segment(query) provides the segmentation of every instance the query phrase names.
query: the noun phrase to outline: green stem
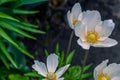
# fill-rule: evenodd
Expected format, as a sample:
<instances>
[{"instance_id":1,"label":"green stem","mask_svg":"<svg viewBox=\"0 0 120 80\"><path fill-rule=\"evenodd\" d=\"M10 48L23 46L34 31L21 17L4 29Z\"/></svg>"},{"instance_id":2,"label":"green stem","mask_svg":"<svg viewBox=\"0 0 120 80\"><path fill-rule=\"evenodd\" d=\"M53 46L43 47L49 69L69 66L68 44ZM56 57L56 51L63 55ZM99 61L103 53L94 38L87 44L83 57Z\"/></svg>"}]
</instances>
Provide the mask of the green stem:
<instances>
[{"instance_id":1,"label":"green stem","mask_svg":"<svg viewBox=\"0 0 120 80\"><path fill-rule=\"evenodd\" d=\"M74 35L74 29L71 33L68 45L66 55L67 57L70 50L72 39Z\"/></svg>"},{"instance_id":2,"label":"green stem","mask_svg":"<svg viewBox=\"0 0 120 80\"><path fill-rule=\"evenodd\" d=\"M89 50L86 50L83 63L82 65L80 77L80 80L82 80L82 75L84 72L84 66L86 65L89 54Z\"/></svg>"}]
</instances>

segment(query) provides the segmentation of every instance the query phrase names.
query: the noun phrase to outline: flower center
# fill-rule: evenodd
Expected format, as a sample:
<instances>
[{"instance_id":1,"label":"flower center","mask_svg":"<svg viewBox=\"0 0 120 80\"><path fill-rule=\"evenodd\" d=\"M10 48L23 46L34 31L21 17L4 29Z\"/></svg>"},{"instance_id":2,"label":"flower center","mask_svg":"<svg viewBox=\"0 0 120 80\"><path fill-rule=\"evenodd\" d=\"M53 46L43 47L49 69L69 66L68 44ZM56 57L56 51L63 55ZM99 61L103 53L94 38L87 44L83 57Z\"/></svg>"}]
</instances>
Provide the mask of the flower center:
<instances>
[{"instance_id":1,"label":"flower center","mask_svg":"<svg viewBox=\"0 0 120 80\"><path fill-rule=\"evenodd\" d=\"M79 21L76 19L74 20L73 20L72 24L74 25Z\"/></svg>"},{"instance_id":2,"label":"flower center","mask_svg":"<svg viewBox=\"0 0 120 80\"><path fill-rule=\"evenodd\" d=\"M49 72L47 75L46 79L49 80L56 80L56 74L52 72Z\"/></svg>"},{"instance_id":3,"label":"flower center","mask_svg":"<svg viewBox=\"0 0 120 80\"><path fill-rule=\"evenodd\" d=\"M87 32L87 34L85 38L86 38L87 42L92 43L96 43L98 41L99 37L98 33L94 31L91 31Z\"/></svg>"},{"instance_id":4,"label":"flower center","mask_svg":"<svg viewBox=\"0 0 120 80\"><path fill-rule=\"evenodd\" d=\"M107 74L101 73L103 74L98 74L97 77L98 80L111 80L109 76Z\"/></svg>"}]
</instances>

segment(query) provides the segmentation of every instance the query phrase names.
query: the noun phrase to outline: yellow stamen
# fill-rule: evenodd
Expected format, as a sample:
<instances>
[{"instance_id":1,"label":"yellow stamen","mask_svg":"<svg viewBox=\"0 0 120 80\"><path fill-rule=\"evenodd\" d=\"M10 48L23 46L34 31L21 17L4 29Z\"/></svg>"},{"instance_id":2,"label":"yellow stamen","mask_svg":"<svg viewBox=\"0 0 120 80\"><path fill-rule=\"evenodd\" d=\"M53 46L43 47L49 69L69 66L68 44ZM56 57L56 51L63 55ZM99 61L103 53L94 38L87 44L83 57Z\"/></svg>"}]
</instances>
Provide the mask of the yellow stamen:
<instances>
[{"instance_id":1,"label":"yellow stamen","mask_svg":"<svg viewBox=\"0 0 120 80\"><path fill-rule=\"evenodd\" d=\"M111 80L109 76L107 74L103 73L102 74L98 74L97 76L97 80Z\"/></svg>"},{"instance_id":2,"label":"yellow stamen","mask_svg":"<svg viewBox=\"0 0 120 80\"><path fill-rule=\"evenodd\" d=\"M87 32L87 35L85 37L87 41L87 42L92 43L96 43L98 41L99 37L98 33L94 31L91 31Z\"/></svg>"},{"instance_id":3,"label":"yellow stamen","mask_svg":"<svg viewBox=\"0 0 120 80\"><path fill-rule=\"evenodd\" d=\"M56 80L56 74L52 72L49 72L47 75L46 80Z\"/></svg>"},{"instance_id":4,"label":"yellow stamen","mask_svg":"<svg viewBox=\"0 0 120 80\"><path fill-rule=\"evenodd\" d=\"M72 24L74 25L79 21L76 19L74 20L73 20Z\"/></svg>"}]
</instances>

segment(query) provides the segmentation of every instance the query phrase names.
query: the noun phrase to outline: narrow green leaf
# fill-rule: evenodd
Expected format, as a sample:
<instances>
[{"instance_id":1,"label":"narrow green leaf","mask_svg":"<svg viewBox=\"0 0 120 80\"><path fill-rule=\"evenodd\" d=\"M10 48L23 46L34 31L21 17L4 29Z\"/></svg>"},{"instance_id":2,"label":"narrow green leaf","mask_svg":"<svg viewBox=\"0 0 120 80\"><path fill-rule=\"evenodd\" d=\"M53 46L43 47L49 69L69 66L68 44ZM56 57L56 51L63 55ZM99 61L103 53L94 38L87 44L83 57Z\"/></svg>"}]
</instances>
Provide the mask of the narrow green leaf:
<instances>
[{"instance_id":1,"label":"narrow green leaf","mask_svg":"<svg viewBox=\"0 0 120 80\"><path fill-rule=\"evenodd\" d=\"M47 0L20 0L22 5L27 4L31 4L38 3L46 1L49 1Z\"/></svg>"},{"instance_id":2,"label":"narrow green leaf","mask_svg":"<svg viewBox=\"0 0 120 80\"><path fill-rule=\"evenodd\" d=\"M83 69L83 73L84 72L91 68L92 66L92 64L88 64L90 65L86 65Z\"/></svg>"},{"instance_id":3,"label":"narrow green leaf","mask_svg":"<svg viewBox=\"0 0 120 80\"><path fill-rule=\"evenodd\" d=\"M22 22L20 23L27 27L28 27L39 28L37 27L39 26L28 23L24 22Z\"/></svg>"},{"instance_id":4,"label":"narrow green leaf","mask_svg":"<svg viewBox=\"0 0 120 80\"><path fill-rule=\"evenodd\" d=\"M79 80L80 76L81 68L80 66L71 66L73 67L69 67L69 68L64 76L65 80Z\"/></svg>"},{"instance_id":5,"label":"narrow green leaf","mask_svg":"<svg viewBox=\"0 0 120 80\"><path fill-rule=\"evenodd\" d=\"M84 79L92 76L92 72L87 72L89 73L82 74L82 79Z\"/></svg>"},{"instance_id":6,"label":"narrow green leaf","mask_svg":"<svg viewBox=\"0 0 120 80\"><path fill-rule=\"evenodd\" d=\"M8 62L5 56L1 53L0 54L0 58L8 70L9 69L10 69L9 63Z\"/></svg>"},{"instance_id":7,"label":"narrow green leaf","mask_svg":"<svg viewBox=\"0 0 120 80\"><path fill-rule=\"evenodd\" d=\"M8 36L2 28L0 28L0 36L7 40L9 42L13 45L19 50L26 55L32 58L34 58L31 54L21 47L11 38Z\"/></svg>"},{"instance_id":8,"label":"narrow green leaf","mask_svg":"<svg viewBox=\"0 0 120 80\"><path fill-rule=\"evenodd\" d=\"M19 74L10 74L9 76L9 80L29 80L29 77L23 76Z\"/></svg>"},{"instance_id":9,"label":"narrow green leaf","mask_svg":"<svg viewBox=\"0 0 120 80\"><path fill-rule=\"evenodd\" d=\"M30 72L27 73L23 75L25 76L32 77L41 77L39 74L34 71Z\"/></svg>"},{"instance_id":10,"label":"narrow green leaf","mask_svg":"<svg viewBox=\"0 0 120 80\"><path fill-rule=\"evenodd\" d=\"M13 1L18 1L16 0L0 0L0 5L5 3Z\"/></svg>"},{"instance_id":11,"label":"narrow green leaf","mask_svg":"<svg viewBox=\"0 0 120 80\"><path fill-rule=\"evenodd\" d=\"M14 7L18 7L24 5L33 4L38 3L42 3L47 1L49 0L19 0L14 6Z\"/></svg>"},{"instance_id":12,"label":"narrow green leaf","mask_svg":"<svg viewBox=\"0 0 120 80\"><path fill-rule=\"evenodd\" d=\"M19 20L12 17L4 13L0 12L0 18L10 19L11 20L19 22Z\"/></svg>"},{"instance_id":13,"label":"narrow green leaf","mask_svg":"<svg viewBox=\"0 0 120 80\"><path fill-rule=\"evenodd\" d=\"M15 14L34 14L40 12L38 11L32 11L24 10L14 9L11 11Z\"/></svg>"},{"instance_id":14,"label":"narrow green leaf","mask_svg":"<svg viewBox=\"0 0 120 80\"><path fill-rule=\"evenodd\" d=\"M36 39L36 38L32 36L21 30L11 25L6 23L7 22L0 21L0 25L4 28L11 30L20 34L24 36L32 39ZM17 26L17 25L16 24L16 26Z\"/></svg>"},{"instance_id":15,"label":"narrow green leaf","mask_svg":"<svg viewBox=\"0 0 120 80\"><path fill-rule=\"evenodd\" d=\"M74 49L73 51L68 54L70 55L68 55L66 60L66 64L70 64L74 55L75 51Z\"/></svg>"},{"instance_id":16,"label":"narrow green leaf","mask_svg":"<svg viewBox=\"0 0 120 80\"><path fill-rule=\"evenodd\" d=\"M13 65L15 68L18 68L15 62L11 56L10 53L8 53L7 49L6 49L4 44L3 41L2 42L0 38L0 45L1 47L0 48L1 50L8 59Z\"/></svg>"},{"instance_id":17,"label":"narrow green leaf","mask_svg":"<svg viewBox=\"0 0 120 80\"><path fill-rule=\"evenodd\" d=\"M23 69L22 70L22 72L24 72L23 68L24 70L26 66L26 59L24 54L20 54L22 53L11 44L9 44L7 48L7 49L13 56L13 58L19 70ZM20 44L23 44L19 42L20 45L23 46Z\"/></svg>"},{"instance_id":18,"label":"narrow green leaf","mask_svg":"<svg viewBox=\"0 0 120 80\"><path fill-rule=\"evenodd\" d=\"M64 63L65 57L65 53L63 51L59 57L59 67L58 65L59 68L65 65L65 61Z\"/></svg>"},{"instance_id":19,"label":"narrow green leaf","mask_svg":"<svg viewBox=\"0 0 120 80\"><path fill-rule=\"evenodd\" d=\"M56 46L55 52L59 57L60 55L59 46L58 42Z\"/></svg>"},{"instance_id":20,"label":"narrow green leaf","mask_svg":"<svg viewBox=\"0 0 120 80\"><path fill-rule=\"evenodd\" d=\"M35 29L36 27L36 26L28 23L16 22L11 20L5 19L0 19L0 20L10 24L14 26L15 27L28 31L36 33L44 34L46 33L40 30ZM35 27L30 27L33 26Z\"/></svg>"},{"instance_id":21,"label":"narrow green leaf","mask_svg":"<svg viewBox=\"0 0 120 80\"><path fill-rule=\"evenodd\" d=\"M46 57L50 56L49 55L48 51L46 49L45 52Z\"/></svg>"}]
</instances>

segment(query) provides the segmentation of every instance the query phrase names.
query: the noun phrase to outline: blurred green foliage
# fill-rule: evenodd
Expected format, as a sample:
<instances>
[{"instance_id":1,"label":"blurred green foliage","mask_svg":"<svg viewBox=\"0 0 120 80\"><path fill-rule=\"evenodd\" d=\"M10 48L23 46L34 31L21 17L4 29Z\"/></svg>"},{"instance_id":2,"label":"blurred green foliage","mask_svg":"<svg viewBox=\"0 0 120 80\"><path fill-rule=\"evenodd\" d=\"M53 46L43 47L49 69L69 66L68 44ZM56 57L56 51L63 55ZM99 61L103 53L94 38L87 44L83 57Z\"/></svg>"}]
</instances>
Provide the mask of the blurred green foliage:
<instances>
[{"instance_id":1,"label":"blurred green foliage","mask_svg":"<svg viewBox=\"0 0 120 80\"><path fill-rule=\"evenodd\" d=\"M26 9L25 6L33 6L30 4L34 4L39 3L41 4L47 1L48 0L0 0L0 47L0 60L4 63L5 67L3 66L0 67L0 69L5 68L2 70L0 70L0 80L6 80L6 76L10 75L9 78L10 80L14 80L12 77L13 71L11 71L11 69L16 69L21 72L21 71L25 72L30 70L29 69L26 65L26 61L25 56L26 55L31 58L35 58L25 49L25 47L23 43L20 39L25 37L36 40L36 39L32 34L31 36L30 32L35 33L44 34L46 33L40 30L39 30L37 25L30 24L29 21L30 20L26 21L26 17L22 18L24 17L21 18L21 16L27 16L29 14L34 14L40 12L38 11L33 11L29 9ZM4 72L4 70L10 70L9 72ZM21 75L17 75L16 73L17 77L21 77ZM27 80L27 78L25 78L21 80ZM20 79L15 79L15 80L19 80ZM2 73L3 70L3 74ZM4 74L4 76L2 75ZM22 53L24 54L21 54Z\"/></svg>"}]
</instances>

